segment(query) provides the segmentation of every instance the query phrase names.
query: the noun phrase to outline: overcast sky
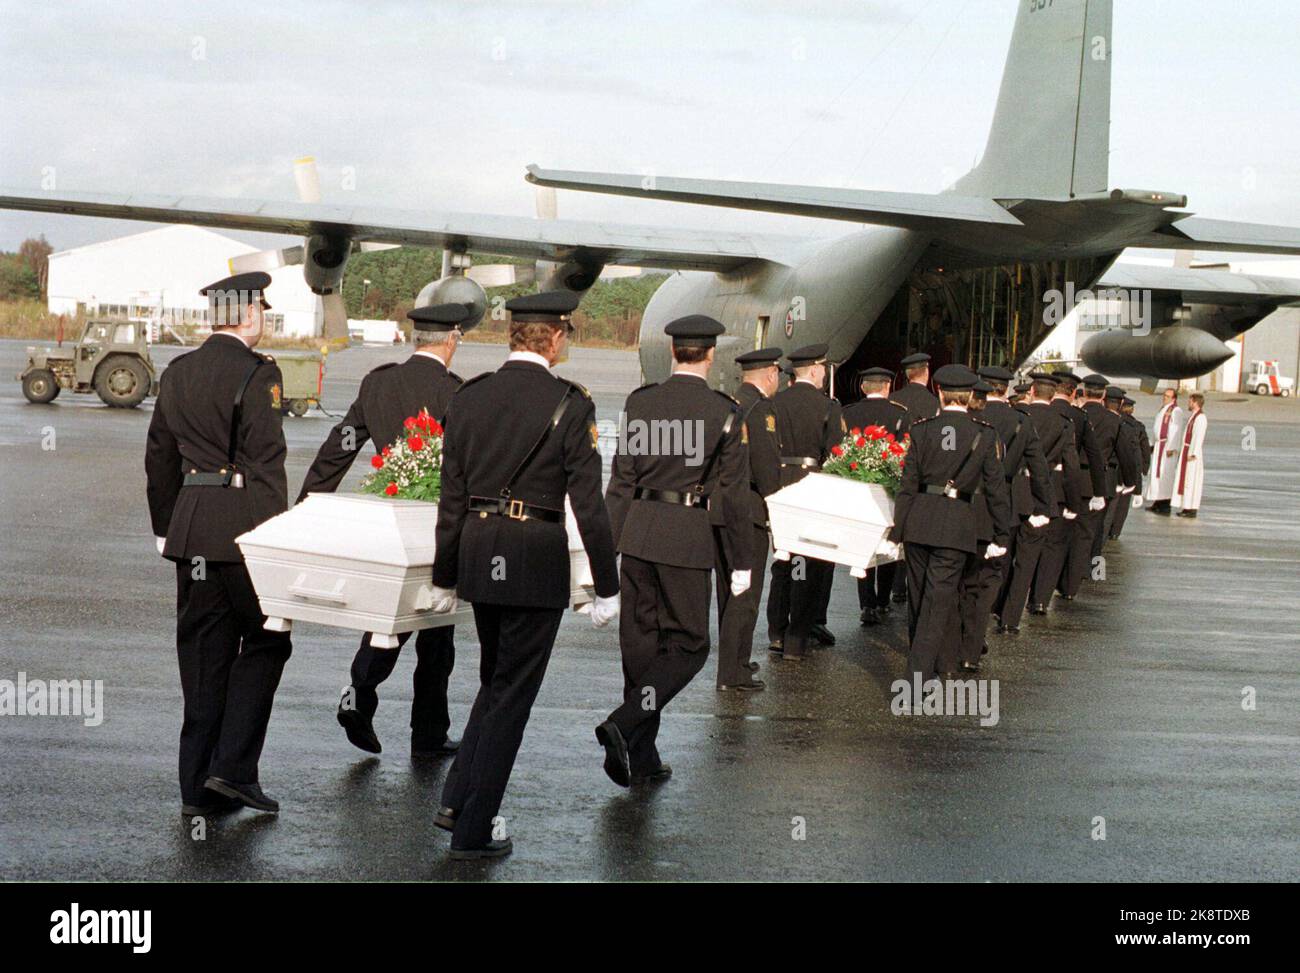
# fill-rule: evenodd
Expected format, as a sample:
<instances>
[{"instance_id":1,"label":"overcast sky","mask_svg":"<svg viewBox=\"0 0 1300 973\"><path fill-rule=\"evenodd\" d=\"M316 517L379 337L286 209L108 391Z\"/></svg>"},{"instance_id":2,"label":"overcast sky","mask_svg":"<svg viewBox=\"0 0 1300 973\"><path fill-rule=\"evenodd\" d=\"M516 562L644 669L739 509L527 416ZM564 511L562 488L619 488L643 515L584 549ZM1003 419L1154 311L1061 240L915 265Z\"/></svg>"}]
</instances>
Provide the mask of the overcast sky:
<instances>
[{"instance_id":1,"label":"overcast sky","mask_svg":"<svg viewBox=\"0 0 1300 973\"><path fill-rule=\"evenodd\" d=\"M61 191L148 192L292 200L291 160L307 153L319 159L325 199L408 208L532 215L534 191L522 179L525 165L935 192L975 162L985 142L1017 0L653 0L486 0L479 2L92 3L0 0L0 186L36 190L49 166ZM1300 62L1295 51L1300 5L1290 0L1116 0L1110 185L1187 193L1194 211L1222 218L1300 224ZM787 218L561 192L560 216L655 223L800 230ZM59 250L145 228L141 225L0 211L0 249L14 249L23 238L43 232ZM340 185L350 170L355 188Z\"/></svg>"}]
</instances>

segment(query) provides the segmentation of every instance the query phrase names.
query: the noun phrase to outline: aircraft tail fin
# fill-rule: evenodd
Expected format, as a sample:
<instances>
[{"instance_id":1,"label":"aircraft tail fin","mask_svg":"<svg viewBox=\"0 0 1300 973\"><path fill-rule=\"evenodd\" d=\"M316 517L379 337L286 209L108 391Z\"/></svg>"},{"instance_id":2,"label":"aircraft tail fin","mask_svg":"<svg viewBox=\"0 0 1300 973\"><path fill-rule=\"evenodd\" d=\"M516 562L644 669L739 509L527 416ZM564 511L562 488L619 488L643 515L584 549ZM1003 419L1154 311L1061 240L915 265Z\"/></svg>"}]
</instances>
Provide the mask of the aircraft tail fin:
<instances>
[{"instance_id":1,"label":"aircraft tail fin","mask_svg":"<svg viewBox=\"0 0 1300 973\"><path fill-rule=\"evenodd\" d=\"M1067 198L1106 191L1108 179L1113 0L1021 0L988 141L979 165L955 186L960 193L998 198Z\"/></svg>"}]
</instances>

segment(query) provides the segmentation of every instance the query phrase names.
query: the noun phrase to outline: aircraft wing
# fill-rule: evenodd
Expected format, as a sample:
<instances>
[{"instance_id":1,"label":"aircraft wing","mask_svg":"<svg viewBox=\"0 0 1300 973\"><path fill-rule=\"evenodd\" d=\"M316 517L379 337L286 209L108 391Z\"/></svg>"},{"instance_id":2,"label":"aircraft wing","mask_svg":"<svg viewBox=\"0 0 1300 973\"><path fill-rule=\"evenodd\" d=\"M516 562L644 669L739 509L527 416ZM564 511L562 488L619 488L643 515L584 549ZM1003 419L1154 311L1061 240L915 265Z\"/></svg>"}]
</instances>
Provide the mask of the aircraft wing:
<instances>
[{"instance_id":1,"label":"aircraft wing","mask_svg":"<svg viewBox=\"0 0 1300 973\"><path fill-rule=\"evenodd\" d=\"M526 178L533 184L583 191L881 225L939 234L957 227L984 224L1019 226L1021 221L992 199L951 194L922 194L871 191L795 185L543 169L530 164Z\"/></svg>"},{"instance_id":2,"label":"aircraft wing","mask_svg":"<svg viewBox=\"0 0 1300 973\"><path fill-rule=\"evenodd\" d=\"M807 242L801 238L725 231L680 229L586 221L537 219L479 214L427 213L375 208L195 197L91 194L68 194L59 197L0 189L0 209L7 209L166 223L177 223L303 236L324 233L354 241L455 249L560 262L580 254L606 264L726 272L758 259L781 263Z\"/></svg>"},{"instance_id":3,"label":"aircraft wing","mask_svg":"<svg viewBox=\"0 0 1300 973\"><path fill-rule=\"evenodd\" d=\"M1244 305L1273 304L1279 306L1300 304L1300 278L1267 277L1233 272L1221 269L1164 267L1122 262L1116 262L1103 274L1096 287L1138 291L1147 291L1180 295L1181 302L1231 306Z\"/></svg>"},{"instance_id":4,"label":"aircraft wing","mask_svg":"<svg viewBox=\"0 0 1300 973\"><path fill-rule=\"evenodd\" d=\"M1148 248L1280 254L1300 254L1300 228L1294 227L1247 223L1188 216L1160 228L1141 240L1132 242L1131 246Z\"/></svg>"}]
</instances>

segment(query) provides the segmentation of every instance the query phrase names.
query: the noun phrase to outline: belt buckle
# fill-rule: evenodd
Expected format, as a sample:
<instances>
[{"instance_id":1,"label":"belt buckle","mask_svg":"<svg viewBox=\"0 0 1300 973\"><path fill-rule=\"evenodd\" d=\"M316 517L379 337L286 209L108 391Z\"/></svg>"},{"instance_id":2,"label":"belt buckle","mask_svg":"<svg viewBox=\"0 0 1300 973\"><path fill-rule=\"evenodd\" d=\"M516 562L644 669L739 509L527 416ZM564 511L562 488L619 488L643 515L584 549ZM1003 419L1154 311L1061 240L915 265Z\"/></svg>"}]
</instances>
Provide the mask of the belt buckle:
<instances>
[{"instance_id":1,"label":"belt buckle","mask_svg":"<svg viewBox=\"0 0 1300 973\"><path fill-rule=\"evenodd\" d=\"M525 519L524 506L524 501L517 499L510 499L508 502L508 508L506 513L509 518L521 521Z\"/></svg>"},{"instance_id":2,"label":"belt buckle","mask_svg":"<svg viewBox=\"0 0 1300 973\"><path fill-rule=\"evenodd\" d=\"M946 497L953 499L959 499L959 492L953 484L949 483L944 488L943 492Z\"/></svg>"}]
</instances>

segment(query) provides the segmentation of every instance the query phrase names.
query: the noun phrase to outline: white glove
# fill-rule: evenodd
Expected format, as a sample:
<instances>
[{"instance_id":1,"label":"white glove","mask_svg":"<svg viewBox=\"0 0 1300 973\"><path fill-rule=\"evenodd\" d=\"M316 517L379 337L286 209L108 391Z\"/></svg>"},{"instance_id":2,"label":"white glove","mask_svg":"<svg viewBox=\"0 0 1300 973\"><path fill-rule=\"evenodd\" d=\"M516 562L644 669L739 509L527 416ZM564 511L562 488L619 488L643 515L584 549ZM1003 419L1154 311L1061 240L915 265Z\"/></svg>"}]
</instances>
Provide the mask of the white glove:
<instances>
[{"instance_id":1,"label":"white glove","mask_svg":"<svg viewBox=\"0 0 1300 973\"><path fill-rule=\"evenodd\" d=\"M883 539L876 549L875 553L885 560L898 560L901 556L901 552L900 545L887 539Z\"/></svg>"},{"instance_id":2,"label":"white glove","mask_svg":"<svg viewBox=\"0 0 1300 973\"><path fill-rule=\"evenodd\" d=\"M1048 525L1051 519L1044 515L1031 515L1028 519L1029 525L1034 528L1041 528Z\"/></svg>"},{"instance_id":3,"label":"white glove","mask_svg":"<svg viewBox=\"0 0 1300 973\"><path fill-rule=\"evenodd\" d=\"M1135 490L1135 486L1122 486L1118 488L1118 493L1122 495L1126 495L1131 494Z\"/></svg>"},{"instance_id":4,"label":"white glove","mask_svg":"<svg viewBox=\"0 0 1300 973\"><path fill-rule=\"evenodd\" d=\"M163 554L166 542L166 538L164 537L155 535L155 541L157 552L160 556Z\"/></svg>"},{"instance_id":5,"label":"white glove","mask_svg":"<svg viewBox=\"0 0 1300 973\"><path fill-rule=\"evenodd\" d=\"M449 613L455 610L457 606L457 596L455 588L446 589L433 585L432 590L432 601L430 611L436 614Z\"/></svg>"},{"instance_id":6,"label":"white glove","mask_svg":"<svg viewBox=\"0 0 1300 973\"><path fill-rule=\"evenodd\" d=\"M746 592L750 589L751 585L752 572L749 570L732 570L730 577L730 589L733 597L738 597Z\"/></svg>"},{"instance_id":7,"label":"white glove","mask_svg":"<svg viewBox=\"0 0 1300 973\"><path fill-rule=\"evenodd\" d=\"M1106 501L1104 497L1100 496L1095 496L1089 499L1089 511L1099 511L1104 509L1106 505Z\"/></svg>"},{"instance_id":8,"label":"white glove","mask_svg":"<svg viewBox=\"0 0 1300 973\"><path fill-rule=\"evenodd\" d=\"M1077 514L1071 510L1065 509L1062 513L1062 517L1068 521L1076 520Z\"/></svg>"},{"instance_id":9,"label":"white glove","mask_svg":"<svg viewBox=\"0 0 1300 973\"><path fill-rule=\"evenodd\" d=\"M591 605L589 612L595 627L603 627L618 616L620 608L620 595L607 597L596 596L594 601Z\"/></svg>"},{"instance_id":10,"label":"white glove","mask_svg":"<svg viewBox=\"0 0 1300 973\"><path fill-rule=\"evenodd\" d=\"M1004 556L1007 552L1006 548L990 543L986 550L985 559L992 559Z\"/></svg>"}]
</instances>

